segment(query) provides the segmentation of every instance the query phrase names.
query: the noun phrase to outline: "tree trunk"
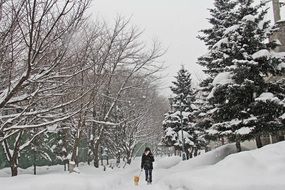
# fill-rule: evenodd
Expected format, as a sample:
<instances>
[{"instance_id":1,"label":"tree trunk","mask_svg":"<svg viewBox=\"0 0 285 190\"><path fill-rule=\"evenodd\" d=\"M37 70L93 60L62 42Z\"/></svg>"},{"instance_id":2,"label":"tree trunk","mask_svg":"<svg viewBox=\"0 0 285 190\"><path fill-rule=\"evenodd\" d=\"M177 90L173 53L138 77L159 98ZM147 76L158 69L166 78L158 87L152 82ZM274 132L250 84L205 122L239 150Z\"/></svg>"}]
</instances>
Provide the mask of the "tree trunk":
<instances>
[{"instance_id":1,"label":"tree trunk","mask_svg":"<svg viewBox=\"0 0 285 190\"><path fill-rule=\"evenodd\" d=\"M221 141L222 145L225 145L225 142L224 137L221 137Z\"/></svg>"},{"instance_id":2,"label":"tree trunk","mask_svg":"<svg viewBox=\"0 0 285 190\"><path fill-rule=\"evenodd\" d=\"M97 141L93 144L95 144L94 147L93 151L94 157L94 166L95 168L99 168L99 141Z\"/></svg>"},{"instance_id":3,"label":"tree trunk","mask_svg":"<svg viewBox=\"0 0 285 190\"><path fill-rule=\"evenodd\" d=\"M278 140L277 138L278 142L280 142L285 140L284 135L284 131L280 131L279 133L278 131Z\"/></svg>"},{"instance_id":4,"label":"tree trunk","mask_svg":"<svg viewBox=\"0 0 285 190\"><path fill-rule=\"evenodd\" d=\"M127 164L131 164L131 151L129 150L128 149L126 153L127 157L126 160L127 158Z\"/></svg>"},{"instance_id":5,"label":"tree trunk","mask_svg":"<svg viewBox=\"0 0 285 190\"><path fill-rule=\"evenodd\" d=\"M36 154L35 147L33 147L33 165L34 171L34 175L36 175Z\"/></svg>"},{"instance_id":6,"label":"tree trunk","mask_svg":"<svg viewBox=\"0 0 285 190\"><path fill-rule=\"evenodd\" d=\"M198 148L195 148L194 151L194 156L195 158L198 154Z\"/></svg>"},{"instance_id":7,"label":"tree trunk","mask_svg":"<svg viewBox=\"0 0 285 190\"><path fill-rule=\"evenodd\" d=\"M186 155L186 159L189 160L190 156L189 149L187 147L185 150Z\"/></svg>"},{"instance_id":8,"label":"tree trunk","mask_svg":"<svg viewBox=\"0 0 285 190\"><path fill-rule=\"evenodd\" d=\"M242 150L241 149L241 145L240 141L236 141L236 144L237 152L241 152Z\"/></svg>"},{"instance_id":9,"label":"tree trunk","mask_svg":"<svg viewBox=\"0 0 285 190\"><path fill-rule=\"evenodd\" d=\"M18 174L18 154L19 153L15 152L11 160L10 161L11 173L12 177L15 176L19 175Z\"/></svg>"},{"instance_id":10,"label":"tree trunk","mask_svg":"<svg viewBox=\"0 0 285 190\"><path fill-rule=\"evenodd\" d=\"M121 153L119 152L117 154L116 161L116 165L118 168L120 163L121 157Z\"/></svg>"},{"instance_id":11,"label":"tree trunk","mask_svg":"<svg viewBox=\"0 0 285 190\"><path fill-rule=\"evenodd\" d=\"M89 167L91 165L91 161L95 158L92 157L92 151L90 148L88 151L88 156L87 160Z\"/></svg>"},{"instance_id":12,"label":"tree trunk","mask_svg":"<svg viewBox=\"0 0 285 190\"><path fill-rule=\"evenodd\" d=\"M190 157L190 159L193 158L193 154L194 148L191 148Z\"/></svg>"},{"instance_id":13,"label":"tree trunk","mask_svg":"<svg viewBox=\"0 0 285 190\"><path fill-rule=\"evenodd\" d=\"M255 139L257 148L261 148L263 146L262 143L260 135L259 137L258 135Z\"/></svg>"},{"instance_id":14,"label":"tree trunk","mask_svg":"<svg viewBox=\"0 0 285 190\"><path fill-rule=\"evenodd\" d=\"M78 167L78 148L80 141L80 136L77 138L76 138L74 143L73 150L71 158L71 160L72 162L73 160Z\"/></svg>"},{"instance_id":15,"label":"tree trunk","mask_svg":"<svg viewBox=\"0 0 285 190\"><path fill-rule=\"evenodd\" d=\"M19 175L18 174L18 166L16 165L11 165L10 168L11 166L11 171L12 177L15 176Z\"/></svg>"}]
</instances>

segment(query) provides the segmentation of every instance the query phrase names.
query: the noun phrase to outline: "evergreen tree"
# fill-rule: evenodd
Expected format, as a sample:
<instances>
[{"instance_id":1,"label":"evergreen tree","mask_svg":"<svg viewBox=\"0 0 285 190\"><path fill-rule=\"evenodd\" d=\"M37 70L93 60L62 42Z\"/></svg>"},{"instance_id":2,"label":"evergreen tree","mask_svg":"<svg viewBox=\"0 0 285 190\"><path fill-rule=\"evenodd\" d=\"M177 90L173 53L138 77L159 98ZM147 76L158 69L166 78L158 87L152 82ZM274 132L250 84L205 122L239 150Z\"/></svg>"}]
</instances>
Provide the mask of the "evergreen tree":
<instances>
[{"instance_id":1,"label":"evergreen tree","mask_svg":"<svg viewBox=\"0 0 285 190\"><path fill-rule=\"evenodd\" d=\"M177 149L181 150L183 145L184 140L185 147L184 148L188 157L190 157L190 152L188 152L188 149L195 146L195 142L192 140L196 140L198 143L198 136L194 133L198 131L194 129L194 125L191 120L193 119L192 114L195 108L193 103L195 100L195 95L192 88L191 83L191 75L186 69L182 68L178 73L172 87L170 87L174 95L171 105L172 106L171 111L165 114L165 119L163 122L163 126L165 133L163 138L163 142L168 146L173 146ZM182 129L183 131L183 140L182 138ZM181 126L181 119L182 123L183 126Z\"/></svg>"},{"instance_id":2,"label":"evergreen tree","mask_svg":"<svg viewBox=\"0 0 285 190\"><path fill-rule=\"evenodd\" d=\"M279 74L277 68L280 63L280 59L275 56L268 50L267 45L263 42L266 40L269 29L269 22L263 19L268 9L262 9L264 3L257 6L253 6L253 0L237 0L236 14L239 22L227 28L224 32L223 38L214 45L211 50L224 57L214 62L214 68L223 68L211 76L216 76L212 82L213 88L208 97L210 103L218 108L213 114L214 124L209 131L211 135L222 136L226 136L231 140L236 141L239 149L239 142L243 140L250 139L258 137L262 134L282 129L282 124L279 118L284 112L284 89L270 81L266 81L266 76ZM212 66L206 67L212 72Z\"/></svg>"},{"instance_id":3,"label":"evergreen tree","mask_svg":"<svg viewBox=\"0 0 285 190\"><path fill-rule=\"evenodd\" d=\"M226 53L219 51L216 47L220 42L223 39L224 35L230 27L238 23L237 15L235 9L237 6L237 2L232 0L214 0L214 8L209 9L211 17L208 20L212 27L199 31L202 33L197 37L201 40L204 41L209 50L208 53L198 58L198 64L199 64L205 67L204 71L209 77L202 81L198 90L199 100L199 110L196 116L197 120L199 126L205 129L207 129L211 126L213 122L211 118L212 116L212 112L216 110L215 105L209 103L208 99L211 95L211 91L213 88L213 81L217 74L226 70L225 64L221 64L221 62L226 62L229 57Z\"/></svg>"},{"instance_id":4,"label":"evergreen tree","mask_svg":"<svg viewBox=\"0 0 285 190\"><path fill-rule=\"evenodd\" d=\"M224 31L234 23L236 22L236 17L233 11L237 3L238 2L236 2L232 0L215 0L214 3L214 8L209 9L211 17L211 18L208 19L210 24L212 25L212 27L208 29L204 29L200 31L204 34L198 36L199 39L205 42L205 45L210 49L221 39L223 38L224 32Z\"/></svg>"}]
</instances>

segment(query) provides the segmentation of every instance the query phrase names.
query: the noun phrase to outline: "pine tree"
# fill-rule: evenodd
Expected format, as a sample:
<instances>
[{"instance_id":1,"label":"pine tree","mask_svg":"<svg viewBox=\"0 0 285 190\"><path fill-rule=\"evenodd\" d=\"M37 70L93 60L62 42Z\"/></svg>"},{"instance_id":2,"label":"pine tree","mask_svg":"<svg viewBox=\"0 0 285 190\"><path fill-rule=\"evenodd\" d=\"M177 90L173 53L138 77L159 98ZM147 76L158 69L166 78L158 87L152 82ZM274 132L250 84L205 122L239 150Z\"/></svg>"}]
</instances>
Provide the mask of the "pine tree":
<instances>
[{"instance_id":1,"label":"pine tree","mask_svg":"<svg viewBox=\"0 0 285 190\"><path fill-rule=\"evenodd\" d=\"M236 17L233 11L237 3L238 2L236 2L232 0L215 0L214 3L214 8L209 9L211 17L211 18L208 19L210 24L212 25L212 27L208 29L204 29L200 31L201 33L202 31L203 35L199 35L198 38L203 41L204 41L206 46L210 49L221 39L223 38L224 32L224 31L234 23L236 22Z\"/></svg>"},{"instance_id":2,"label":"pine tree","mask_svg":"<svg viewBox=\"0 0 285 190\"><path fill-rule=\"evenodd\" d=\"M271 132L282 129L282 124L278 118L284 113L284 90L273 83L266 81L266 76L278 74L277 68L280 63L280 59L275 56L268 50L267 45L263 42L266 40L269 29L269 22L263 19L268 9L262 9L264 4L253 6L253 0L237 0L237 7L236 12L239 22L231 26L225 30L223 38L213 46L212 50L224 55L224 59L220 59L216 63L219 67L224 69L218 71L212 83L214 87L208 97L212 105L216 105L218 109L213 115L214 124L209 131L211 135L222 136L227 136L231 141L236 141L239 148L239 142L248 139L256 138L265 133Z\"/></svg>"},{"instance_id":3,"label":"pine tree","mask_svg":"<svg viewBox=\"0 0 285 190\"><path fill-rule=\"evenodd\" d=\"M205 67L204 71L209 77L202 81L198 90L199 99L200 103L199 108L199 112L196 116L198 121L197 125L206 129L207 129L211 126L213 122L211 118L212 116L212 112L216 110L215 105L209 103L208 97L212 96L211 91L213 88L213 81L216 76L221 72L225 71L227 67L225 63L228 61L229 56L225 53L217 50L216 46L223 40L224 36L228 29L230 27L238 23L237 15L235 9L237 6L237 2L232 0L214 0L214 8L209 9L211 17L208 20L212 27L199 31L202 33L197 37L201 40L204 41L209 50L208 53L198 58L198 64ZM220 63L225 62L222 64Z\"/></svg>"},{"instance_id":4,"label":"pine tree","mask_svg":"<svg viewBox=\"0 0 285 190\"><path fill-rule=\"evenodd\" d=\"M177 77L175 77L177 81L173 81L173 86L170 87L174 95L171 105L172 106L171 111L165 114L165 119L163 123L163 127L165 132L165 134L163 138L163 142L168 146L173 146L177 149L182 149L183 141L184 140L185 147L184 148L189 158L189 154L188 149L190 146L194 146L194 142L192 141L194 136L194 130L193 125L191 122L191 112L194 110L191 106L195 100L194 97L194 93L191 84L191 74L185 69L183 68L179 70ZM183 140L182 137L182 129L183 131ZM182 126L181 126L181 118L182 120Z\"/></svg>"}]
</instances>

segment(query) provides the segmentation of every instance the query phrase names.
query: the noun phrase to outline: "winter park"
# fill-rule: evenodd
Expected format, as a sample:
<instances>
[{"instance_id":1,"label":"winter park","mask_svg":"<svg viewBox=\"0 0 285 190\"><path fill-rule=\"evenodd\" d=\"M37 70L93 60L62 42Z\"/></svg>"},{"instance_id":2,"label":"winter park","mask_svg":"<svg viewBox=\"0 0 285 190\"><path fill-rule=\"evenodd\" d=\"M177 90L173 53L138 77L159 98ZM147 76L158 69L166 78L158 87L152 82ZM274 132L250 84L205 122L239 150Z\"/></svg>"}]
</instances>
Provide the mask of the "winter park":
<instances>
[{"instance_id":1,"label":"winter park","mask_svg":"<svg viewBox=\"0 0 285 190\"><path fill-rule=\"evenodd\" d=\"M140 0L0 0L0 190L7 190L196 190L285 190L285 0L277 0Z\"/></svg>"}]
</instances>

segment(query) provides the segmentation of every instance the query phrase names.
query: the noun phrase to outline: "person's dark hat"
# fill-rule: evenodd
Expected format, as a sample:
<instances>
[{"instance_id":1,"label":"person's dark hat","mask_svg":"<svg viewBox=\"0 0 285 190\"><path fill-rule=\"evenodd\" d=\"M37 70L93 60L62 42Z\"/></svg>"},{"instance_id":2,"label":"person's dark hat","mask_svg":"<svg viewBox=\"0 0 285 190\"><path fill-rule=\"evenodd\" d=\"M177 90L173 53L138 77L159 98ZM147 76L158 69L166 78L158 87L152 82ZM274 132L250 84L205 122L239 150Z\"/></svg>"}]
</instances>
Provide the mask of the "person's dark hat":
<instances>
[{"instance_id":1,"label":"person's dark hat","mask_svg":"<svg viewBox=\"0 0 285 190\"><path fill-rule=\"evenodd\" d=\"M149 151L151 151L149 147L146 147L144 152Z\"/></svg>"}]
</instances>

